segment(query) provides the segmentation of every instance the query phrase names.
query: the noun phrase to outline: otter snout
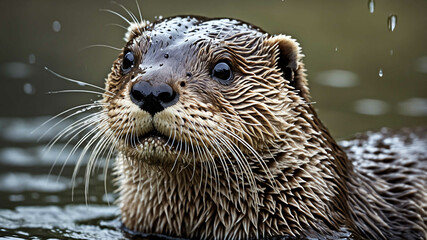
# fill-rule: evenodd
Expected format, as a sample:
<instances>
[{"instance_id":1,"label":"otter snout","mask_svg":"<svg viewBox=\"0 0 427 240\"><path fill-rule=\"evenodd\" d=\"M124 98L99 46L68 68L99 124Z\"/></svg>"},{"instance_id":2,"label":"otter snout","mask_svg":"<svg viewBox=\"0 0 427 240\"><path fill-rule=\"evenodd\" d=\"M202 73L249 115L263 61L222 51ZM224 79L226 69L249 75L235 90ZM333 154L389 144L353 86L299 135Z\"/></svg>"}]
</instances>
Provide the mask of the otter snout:
<instances>
[{"instance_id":1,"label":"otter snout","mask_svg":"<svg viewBox=\"0 0 427 240\"><path fill-rule=\"evenodd\" d=\"M144 81L139 81L131 87L130 93L130 97L133 103L137 105L141 109L146 111L153 116L158 112L159 112L170 106L174 105L179 99L179 95L174 91L172 87L165 83L155 84L157 85L152 85L148 82Z\"/></svg>"}]
</instances>

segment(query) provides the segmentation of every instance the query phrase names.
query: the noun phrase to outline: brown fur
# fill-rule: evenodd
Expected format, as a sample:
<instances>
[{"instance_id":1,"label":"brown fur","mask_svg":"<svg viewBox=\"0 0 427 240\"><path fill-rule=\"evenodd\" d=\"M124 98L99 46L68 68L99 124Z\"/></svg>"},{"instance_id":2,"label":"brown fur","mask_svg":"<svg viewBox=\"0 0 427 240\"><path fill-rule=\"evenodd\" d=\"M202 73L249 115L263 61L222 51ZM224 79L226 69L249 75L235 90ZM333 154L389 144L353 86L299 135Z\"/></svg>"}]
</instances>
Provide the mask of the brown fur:
<instances>
[{"instance_id":1,"label":"brown fur","mask_svg":"<svg viewBox=\"0 0 427 240\"><path fill-rule=\"evenodd\" d=\"M131 230L147 233L157 233L186 238L219 239L245 239L278 236L327 238L347 236L357 239L426 239L426 232L426 160L411 159L410 163L395 164L403 159L394 156L387 162L358 156L350 161L318 118L311 104L302 56L298 43L286 35L271 36L254 27L235 20L175 17L151 24L135 25L130 28L125 49L132 50L137 60L136 66L128 75L121 72L122 53L114 63L106 83L105 105L106 121L102 129L119 152L116 164L120 195L119 203L124 225ZM135 81L145 81L155 84L160 82L169 84L180 95L177 103L152 116L132 103L129 97L130 88ZM224 58L232 64L235 77L231 85L223 85L211 78L210 70L215 63ZM164 135L167 141L155 140L139 144L140 137L154 129ZM377 168L360 167L357 162L368 161ZM166 51L169 59L162 58Z\"/></svg>"}]
</instances>

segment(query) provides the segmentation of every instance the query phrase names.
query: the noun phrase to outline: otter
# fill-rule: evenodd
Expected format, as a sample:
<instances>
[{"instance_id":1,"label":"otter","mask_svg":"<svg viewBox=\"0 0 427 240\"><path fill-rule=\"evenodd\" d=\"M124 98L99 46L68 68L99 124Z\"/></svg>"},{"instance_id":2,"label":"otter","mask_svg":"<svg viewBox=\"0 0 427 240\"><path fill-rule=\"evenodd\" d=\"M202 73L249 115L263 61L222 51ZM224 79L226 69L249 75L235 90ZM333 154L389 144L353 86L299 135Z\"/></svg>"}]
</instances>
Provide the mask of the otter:
<instances>
[{"instance_id":1,"label":"otter","mask_svg":"<svg viewBox=\"0 0 427 240\"><path fill-rule=\"evenodd\" d=\"M115 172L120 195L118 202L124 227L134 232L192 239L252 239L276 237L304 238L401 239L427 239L427 161L425 129L396 131L384 130L355 138L338 145L316 114L311 102L301 49L296 40L286 35L271 35L259 28L245 22L233 19L213 19L196 16L175 16L150 23L146 21L131 24L125 37L126 44L111 69L106 82L99 135L105 136L104 145L112 145L117 151Z\"/></svg>"}]
</instances>

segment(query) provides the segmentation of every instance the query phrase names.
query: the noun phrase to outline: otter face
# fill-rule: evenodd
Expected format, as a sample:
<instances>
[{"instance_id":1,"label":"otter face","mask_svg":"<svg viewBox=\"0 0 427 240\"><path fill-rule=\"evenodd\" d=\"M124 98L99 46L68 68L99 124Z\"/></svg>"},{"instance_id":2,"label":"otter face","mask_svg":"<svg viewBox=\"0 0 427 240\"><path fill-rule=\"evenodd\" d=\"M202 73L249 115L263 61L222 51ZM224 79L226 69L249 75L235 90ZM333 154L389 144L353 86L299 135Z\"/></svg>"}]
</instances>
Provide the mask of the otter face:
<instances>
[{"instance_id":1,"label":"otter face","mask_svg":"<svg viewBox=\"0 0 427 240\"><path fill-rule=\"evenodd\" d=\"M288 129L295 123L289 122L296 104L304 102L308 95L300 60L298 45L287 36L279 36L273 37L254 27L236 20L226 19L208 19L196 17L173 17L150 24L136 24L130 27L126 37L127 43L118 58L114 63L106 84L104 99L110 133L118 143L120 153L130 158L156 165L166 165L221 160L221 164L228 164L231 159L252 158L256 159L280 147Z\"/></svg>"}]
</instances>

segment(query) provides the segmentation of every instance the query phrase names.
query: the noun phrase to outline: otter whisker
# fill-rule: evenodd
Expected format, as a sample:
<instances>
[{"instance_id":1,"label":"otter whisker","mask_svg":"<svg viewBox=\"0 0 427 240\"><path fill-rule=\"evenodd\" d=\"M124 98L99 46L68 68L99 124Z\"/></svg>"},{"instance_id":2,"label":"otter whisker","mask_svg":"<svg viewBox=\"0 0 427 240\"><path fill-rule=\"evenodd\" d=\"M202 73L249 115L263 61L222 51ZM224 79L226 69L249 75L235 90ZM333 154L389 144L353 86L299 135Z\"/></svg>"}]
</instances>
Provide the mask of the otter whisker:
<instances>
[{"instance_id":1,"label":"otter whisker","mask_svg":"<svg viewBox=\"0 0 427 240\"><path fill-rule=\"evenodd\" d=\"M72 177L72 199L74 195L75 183L75 182L78 172L83 160L83 157L91 146L96 139L101 136L101 133L95 128L93 128L81 138L70 153L67 159L73 154L74 154L75 150L80 147L80 145L84 142L93 134L96 134L89 141L82 151L82 152L75 165ZM85 193L85 198L87 202L87 196Z\"/></svg>"},{"instance_id":2,"label":"otter whisker","mask_svg":"<svg viewBox=\"0 0 427 240\"><path fill-rule=\"evenodd\" d=\"M132 22L130 21L122 15L112 10L108 9L100 9L100 11L108 12L115 15L119 17L125 21L130 25L132 25Z\"/></svg>"},{"instance_id":3,"label":"otter whisker","mask_svg":"<svg viewBox=\"0 0 427 240\"><path fill-rule=\"evenodd\" d=\"M177 163L178 157L179 157L181 153L181 149L179 149L178 152L177 156L174 161L174 163L170 171L172 173ZM174 131L174 133L173 140L170 147L168 148L171 149L174 143L176 138L177 129L175 126ZM180 146L182 146L182 141L179 141ZM182 126L181 127L182 129Z\"/></svg>"},{"instance_id":4,"label":"otter whisker","mask_svg":"<svg viewBox=\"0 0 427 240\"><path fill-rule=\"evenodd\" d=\"M219 127L235 139L242 144L252 153L255 158L260 164L261 166L264 171L269 174L271 183L274 186L276 186L275 182L271 179L274 179L274 177L263 159L256 151L255 149L243 139L239 136L227 129L220 125Z\"/></svg>"},{"instance_id":5,"label":"otter whisker","mask_svg":"<svg viewBox=\"0 0 427 240\"><path fill-rule=\"evenodd\" d=\"M95 91L87 90L80 90L76 89L78 90L68 89L70 90L63 90L49 91L48 94L52 94L67 93L90 93L99 95L103 95L104 93ZM107 95L105 96L113 97L113 95L104 94Z\"/></svg>"},{"instance_id":6,"label":"otter whisker","mask_svg":"<svg viewBox=\"0 0 427 240\"><path fill-rule=\"evenodd\" d=\"M109 24L104 25L107 26L114 26L119 27L127 31L128 29L129 28L122 25L115 23L111 23ZM136 34L136 32L132 31L133 34Z\"/></svg>"},{"instance_id":7,"label":"otter whisker","mask_svg":"<svg viewBox=\"0 0 427 240\"><path fill-rule=\"evenodd\" d=\"M62 115L66 114L67 113L76 109L83 108L85 108L83 111L79 112L79 111L77 112L81 113L96 107L100 107L104 105L97 102L95 102L93 103L85 104L76 106L66 110L50 118L44 122L30 133L32 134L37 131L48 123ZM52 127L49 128L38 140L42 139L44 135L50 131L53 127L57 125L57 124ZM87 108L84 107L89 107Z\"/></svg>"},{"instance_id":8,"label":"otter whisker","mask_svg":"<svg viewBox=\"0 0 427 240\"><path fill-rule=\"evenodd\" d=\"M231 197L231 185L230 181L231 176L228 167L229 164L231 166L235 175L235 177L237 185L239 198L239 203L240 201L240 189L239 178L237 175L238 173L242 176L242 172L240 172L236 171L236 169L233 163L226 152L225 151L222 146L218 141L221 141L217 138L219 134L215 134L215 137L210 136L208 137L212 143L214 143L217 147L213 150L218 153L219 157L219 159L224 167L226 175L227 183L229 189L229 193Z\"/></svg>"},{"instance_id":9,"label":"otter whisker","mask_svg":"<svg viewBox=\"0 0 427 240\"><path fill-rule=\"evenodd\" d=\"M134 14L130 11L123 5L114 1L112 1L112 3L117 5L121 7L121 8L127 12L127 13L131 18L134 22L134 23L138 25L139 28L141 28L141 27L140 23Z\"/></svg>"},{"instance_id":10,"label":"otter whisker","mask_svg":"<svg viewBox=\"0 0 427 240\"><path fill-rule=\"evenodd\" d=\"M141 10L139 5L138 0L135 0L137 7L140 19L140 23L141 22L145 19L143 19Z\"/></svg>"},{"instance_id":11,"label":"otter whisker","mask_svg":"<svg viewBox=\"0 0 427 240\"><path fill-rule=\"evenodd\" d=\"M227 137L223 135L222 138L217 138L219 141L223 143L226 148L227 146L227 150L229 150L232 155L236 160L237 165L239 168L241 173L245 172L244 173L244 175L246 175L248 182L248 183L251 187L254 183L251 172L248 169L243 163L245 162L243 153L240 152L242 151L236 151L230 139ZM244 181L243 174L241 175L242 183L242 189L244 193L245 186Z\"/></svg>"},{"instance_id":12,"label":"otter whisker","mask_svg":"<svg viewBox=\"0 0 427 240\"><path fill-rule=\"evenodd\" d=\"M79 125L83 125L87 127L91 126L90 122L96 122L93 120L97 117L96 116L102 115L98 112L96 112L88 115L78 120L56 134L48 143L44 149L44 151L45 151L49 152L54 144L62 138L68 136L69 134L74 132L73 128L75 128Z\"/></svg>"},{"instance_id":13,"label":"otter whisker","mask_svg":"<svg viewBox=\"0 0 427 240\"><path fill-rule=\"evenodd\" d=\"M199 137L200 141L202 144L204 148L205 156L207 151L208 155L209 153L209 157L210 158L206 158L209 162L209 159L212 161L215 171L215 175L217 189L219 189L219 178L218 167L217 167L215 159L210 152L208 147L205 143L204 139L199 133L199 131L195 131L196 133ZM209 139L207 136L206 130L204 129L203 125L195 123L199 126L200 131L201 130L205 137L205 139ZM229 175L228 169L226 165L223 165L227 176L229 177L228 173ZM197 129L193 121L189 121L192 125L194 129ZM214 151L218 153L214 147ZM221 160L221 164L223 163ZM228 178L227 178L228 180L230 179ZM216 192L219 193L219 191Z\"/></svg>"},{"instance_id":14,"label":"otter whisker","mask_svg":"<svg viewBox=\"0 0 427 240\"><path fill-rule=\"evenodd\" d=\"M98 143L98 141L102 136L103 133L98 131L94 131L95 134L93 135L84 148L76 164L73 174L72 178L73 182L73 189L74 187L74 183L79 169L82 164L84 157L86 154L92 147L94 143ZM88 164L86 167L85 180L85 199L87 205L87 203L89 186L88 186L91 168L94 160L91 160L89 157ZM89 134L88 137L90 136Z\"/></svg>"},{"instance_id":15,"label":"otter whisker","mask_svg":"<svg viewBox=\"0 0 427 240\"><path fill-rule=\"evenodd\" d=\"M113 95L114 97L115 93L109 91L104 89L104 88L98 86L85 82L69 78L59 74L46 67L45 66L45 70L49 71L52 74L64 80L76 83L80 85L81 86L88 86L96 88L100 90L105 91L105 93L108 93Z\"/></svg>"},{"instance_id":16,"label":"otter whisker","mask_svg":"<svg viewBox=\"0 0 427 240\"><path fill-rule=\"evenodd\" d=\"M63 147L58 154L58 156L53 164L51 168L51 172L57 161L62 154L62 153L65 149L70 143L73 139L81 133L87 130L89 128L93 126L84 122L80 122L82 123L78 125L83 125L76 128L71 132L76 132L69 140L65 143ZM68 156L62 165L62 166L58 175L59 176L61 175L69 158L72 156L77 149L76 147L73 147ZM77 132L75 131L79 131Z\"/></svg>"},{"instance_id":17,"label":"otter whisker","mask_svg":"<svg viewBox=\"0 0 427 240\"><path fill-rule=\"evenodd\" d=\"M91 167L94 171L93 166L97 164L96 163L99 158L104 154L105 154L106 148L107 150L106 145L111 142L111 137L106 134L108 132L108 128L104 128L101 132L101 138L96 145L92 151L91 155L90 155L88 164L87 166L86 177L85 195L87 195L89 190L89 183L91 172L94 174L91 170ZM108 165L105 165L104 172L108 170L105 169L108 169ZM106 187L106 183L104 181L104 187ZM104 178L106 178L106 175L104 175ZM87 193L86 191L87 188Z\"/></svg>"},{"instance_id":18,"label":"otter whisker","mask_svg":"<svg viewBox=\"0 0 427 240\"><path fill-rule=\"evenodd\" d=\"M84 47L78 50L81 51L91 48L98 47L103 47L119 51L122 51L122 48L115 47L110 45L102 44L95 44L91 45Z\"/></svg>"}]
</instances>

